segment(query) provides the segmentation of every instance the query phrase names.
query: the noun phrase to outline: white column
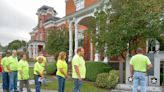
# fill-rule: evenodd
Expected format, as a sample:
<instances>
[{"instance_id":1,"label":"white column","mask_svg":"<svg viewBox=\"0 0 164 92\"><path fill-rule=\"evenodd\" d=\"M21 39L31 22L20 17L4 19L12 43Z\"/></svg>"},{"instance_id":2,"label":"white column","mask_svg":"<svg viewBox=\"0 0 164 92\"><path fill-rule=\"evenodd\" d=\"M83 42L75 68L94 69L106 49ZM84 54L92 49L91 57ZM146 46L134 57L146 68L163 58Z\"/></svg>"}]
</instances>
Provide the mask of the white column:
<instances>
[{"instance_id":1,"label":"white column","mask_svg":"<svg viewBox=\"0 0 164 92\"><path fill-rule=\"evenodd\" d=\"M33 44L33 56L32 56L34 59L35 55L35 44Z\"/></svg>"},{"instance_id":2,"label":"white column","mask_svg":"<svg viewBox=\"0 0 164 92\"><path fill-rule=\"evenodd\" d=\"M159 52L160 44L156 39L155 44L155 49L158 53Z\"/></svg>"},{"instance_id":3,"label":"white column","mask_svg":"<svg viewBox=\"0 0 164 92\"><path fill-rule=\"evenodd\" d=\"M76 54L76 50L78 49L78 23L76 19L75 21L75 47L74 51Z\"/></svg>"},{"instance_id":4,"label":"white column","mask_svg":"<svg viewBox=\"0 0 164 92\"><path fill-rule=\"evenodd\" d=\"M72 22L69 22L69 56L68 61L71 62L73 54L73 38L72 35L73 37L72 32Z\"/></svg>"},{"instance_id":5,"label":"white column","mask_svg":"<svg viewBox=\"0 0 164 92\"><path fill-rule=\"evenodd\" d=\"M28 45L28 48L29 58L32 58L32 46L30 45Z\"/></svg>"},{"instance_id":6,"label":"white column","mask_svg":"<svg viewBox=\"0 0 164 92\"><path fill-rule=\"evenodd\" d=\"M156 86L160 86L160 59L158 51L156 54L155 52L154 59L154 76L158 79L157 82Z\"/></svg>"},{"instance_id":7,"label":"white column","mask_svg":"<svg viewBox=\"0 0 164 92\"><path fill-rule=\"evenodd\" d=\"M96 50L94 62L95 60L96 62L100 60L99 56L100 58L100 56L98 52L98 50ZM100 33L98 32L99 30L98 31L98 26L96 24L96 34ZM96 43L96 47L98 44L99 43Z\"/></svg>"},{"instance_id":8,"label":"white column","mask_svg":"<svg viewBox=\"0 0 164 92\"><path fill-rule=\"evenodd\" d=\"M104 50L105 48L104 53L105 53L104 55L106 56L105 57L103 61L103 63L108 63L108 58L105 54L106 54L107 52L107 43L105 47Z\"/></svg>"},{"instance_id":9,"label":"white column","mask_svg":"<svg viewBox=\"0 0 164 92\"><path fill-rule=\"evenodd\" d=\"M97 50L96 49L95 57L94 61L98 62L100 59L99 58L100 56Z\"/></svg>"},{"instance_id":10,"label":"white column","mask_svg":"<svg viewBox=\"0 0 164 92\"><path fill-rule=\"evenodd\" d=\"M93 61L93 44L94 43L90 42L90 60Z\"/></svg>"},{"instance_id":11,"label":"white column","mask_svg":"<svg viewBox=\"0 0 164 92\"><path fill-rule=\"evenodd\" d=\"M38 56L38 45L36 43L36 49L35 47L36 51L36 56Z\"/></svg>"}]
</instances>

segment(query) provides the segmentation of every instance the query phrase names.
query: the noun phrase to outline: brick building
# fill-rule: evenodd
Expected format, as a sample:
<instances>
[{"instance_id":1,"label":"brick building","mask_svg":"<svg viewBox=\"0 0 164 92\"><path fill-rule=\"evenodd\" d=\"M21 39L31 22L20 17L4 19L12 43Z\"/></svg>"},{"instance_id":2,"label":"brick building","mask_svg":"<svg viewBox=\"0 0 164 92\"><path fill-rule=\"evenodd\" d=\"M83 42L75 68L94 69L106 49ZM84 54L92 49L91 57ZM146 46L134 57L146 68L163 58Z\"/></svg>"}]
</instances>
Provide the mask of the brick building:
<instances>
[{"instance_id":1,"label":"brick building","mask_svg":"<svg viewBox=\"0 0 164 92\"><path fill-rule=\"evenodd\" d=\"M31 35L31 39L28 46L28 50L30 58L37 56L40 51L44 51L45 45L46 45L45 43L47 40L47 32L49 28L59 27L63 25L64 25L68 28L69 34L69 61L71 60L74 53L79 46L80 46L84 47L85 51L86 51L85 56L86 59L91 60L96 59L96 61L100 60L98 59L99 55L95 53L95 48L91 42L89 37L85 32L88 28L89 22L92 17L94 17L94 12L100 7L104 6L104 1L106 0L65 0L66 6L66 16L62 18L60 18L56 17L57 13L52 7L46 6L45 5L39 8L36 14L38 17L38 24L33 30L30 34ZM75 41L75 44L73 44L73 40ZM94 58L96 54L97 58ZM73 35L73 32L74 32L75 35ZM74 36L75 39L73 39L73 36Z\"/></svg>"}]
</instances>

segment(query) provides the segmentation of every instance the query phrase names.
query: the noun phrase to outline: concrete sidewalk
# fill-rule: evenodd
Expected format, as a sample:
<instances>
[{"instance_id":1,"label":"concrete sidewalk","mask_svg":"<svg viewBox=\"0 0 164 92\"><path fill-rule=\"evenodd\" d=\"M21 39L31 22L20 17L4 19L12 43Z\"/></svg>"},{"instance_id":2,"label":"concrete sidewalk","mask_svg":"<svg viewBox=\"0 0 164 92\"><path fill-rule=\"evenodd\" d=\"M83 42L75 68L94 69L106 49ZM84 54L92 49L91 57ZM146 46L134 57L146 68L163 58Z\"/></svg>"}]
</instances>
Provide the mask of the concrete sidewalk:
<instances>
[{"instance_id":1,"label":"concrete sidewalk","mask_svg":"<svg viewBox=\"0 0 164 92\"><path fill-rule=\"evenodd\" d=\"M41 88L41 92L59 92L55 90L42 90ZM29 84L32 85L34 84L34 80L29 80ZM23 88L23 92L27 92L26 88ZM35 89L33 88L30 90L33 92L35 92ZM18 86L17 88L19 89L19 80L18 83L17 87ZM2 87L0 87L0 92L2 91ZM0 83L1 86L3 84L1 83Z\"/></svg>"}]
</instances>

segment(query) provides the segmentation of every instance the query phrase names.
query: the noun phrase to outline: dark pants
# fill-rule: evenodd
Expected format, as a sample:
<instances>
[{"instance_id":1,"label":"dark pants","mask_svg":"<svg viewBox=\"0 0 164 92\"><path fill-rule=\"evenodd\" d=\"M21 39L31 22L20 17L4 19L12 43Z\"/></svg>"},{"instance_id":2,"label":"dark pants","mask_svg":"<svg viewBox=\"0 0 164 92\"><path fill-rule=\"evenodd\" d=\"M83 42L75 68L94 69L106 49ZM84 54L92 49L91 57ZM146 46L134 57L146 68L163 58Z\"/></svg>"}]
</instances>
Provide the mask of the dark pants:
<instances>
[{"instance_id":1,"label":"dark pants","mask_svg":"<svg viewBox=\"0 0 164 92\"><path fill-rule=\"evenodd\" d=\"M61 77L62 76L57 76L58 82L58 92L64 92L65 86L65 78Z\"/></svg>"},{"instance_id":2,"label":"dark pants","mask_svg":"<svg viewBox=\"0 0 164 92\"><path fill-rule=\"evenodd\" d=\"M40 92L41 84L42 83L38 81L40 80L38 80L40 76L38 75L34 75L35 84L35 88L36 92Z\"/></svg>"},{"instance_id":3,"label":"dark pants","mask_svg":"<svg viewBox=\"0 0 164 92\"><path fill-rule=\"evenodd\" d=\"M73 79L74 81L74 87L73 92L80 92L81 87L82 85L82 81L81 81L77 79Z\"/></svg>"},{"instance_id":4,"label":"dark pants","mask_svg":"<svg viewBox=\"0 0 164 92\"><path fill-rule=\"evenodd\" d=\"M31 90L29 86L29 80L20 80L19 92L23 92L23 86L24 84L27 90L27 92L31 92Z\"/></svg>"},{"instance_id":5,"label":"dark pants","mask_svg":"<svg viewBox=\"0 0 164 92\"><path fill-rule=\"evenodd\" d=\"M3 90L8 91L9 89L9 77L8 72L3 72L2 75L2 84Z\"/></svg>"},{"instance_id":6,"label":"dark pants","mask_svg":"<svg viewBox=\"0 0 164 92\"><path fill-rule=\"evenodd\" d=\"M9 74L9 92L14 92L12 91L17 92L17 71L15 71L7 73Z\"/></svg>"}]
</instances>

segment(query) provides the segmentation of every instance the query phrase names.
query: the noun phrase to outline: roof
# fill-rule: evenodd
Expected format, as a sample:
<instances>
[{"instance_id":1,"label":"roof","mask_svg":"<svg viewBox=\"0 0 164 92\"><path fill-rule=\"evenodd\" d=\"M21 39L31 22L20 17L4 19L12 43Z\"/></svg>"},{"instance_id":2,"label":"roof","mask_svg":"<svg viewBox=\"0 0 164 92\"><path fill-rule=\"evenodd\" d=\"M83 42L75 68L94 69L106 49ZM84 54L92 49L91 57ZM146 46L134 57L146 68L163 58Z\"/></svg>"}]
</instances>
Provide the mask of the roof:
<instances>
[{"instance_id":1,"label":"roof","mask_svg":"<svg viewBox=\"0 0 164 92\"><path fill-rule=\"evenodd\" d=\"M50 18L44 22L52 21L56 21L62 19L58 17L53 17L51 18Z\"/></svg>"},{"instance_id":2,"label":"roof","mask_svg":"<svg viewBox=\"0 0 164 92\"><path fill-rule=\"evenodd\" d=\"M55 8L45 5L44 5L38 9L38 11L51 9L55 12L53 13L58 13L53 9Z\"/></svg>"},{"instance_id":3,"label":"roof","mask_svg":"<svg viewBox=\"0 0 164 92\"><path fill-rule=\"evenodd\" d=\"M92 5L78 11L64 17L56 21L51 20L44 23L44 26L46 26L50 24L57 24L67 20L73 19L75 17L79 17L79 15L85 14L89 14L91 12L95 12L93 11L97 8L103 7L101 6L104 5L104 1L108 1L106 0L99 0L98 2Z\"/></svg>"}]
</instances>

